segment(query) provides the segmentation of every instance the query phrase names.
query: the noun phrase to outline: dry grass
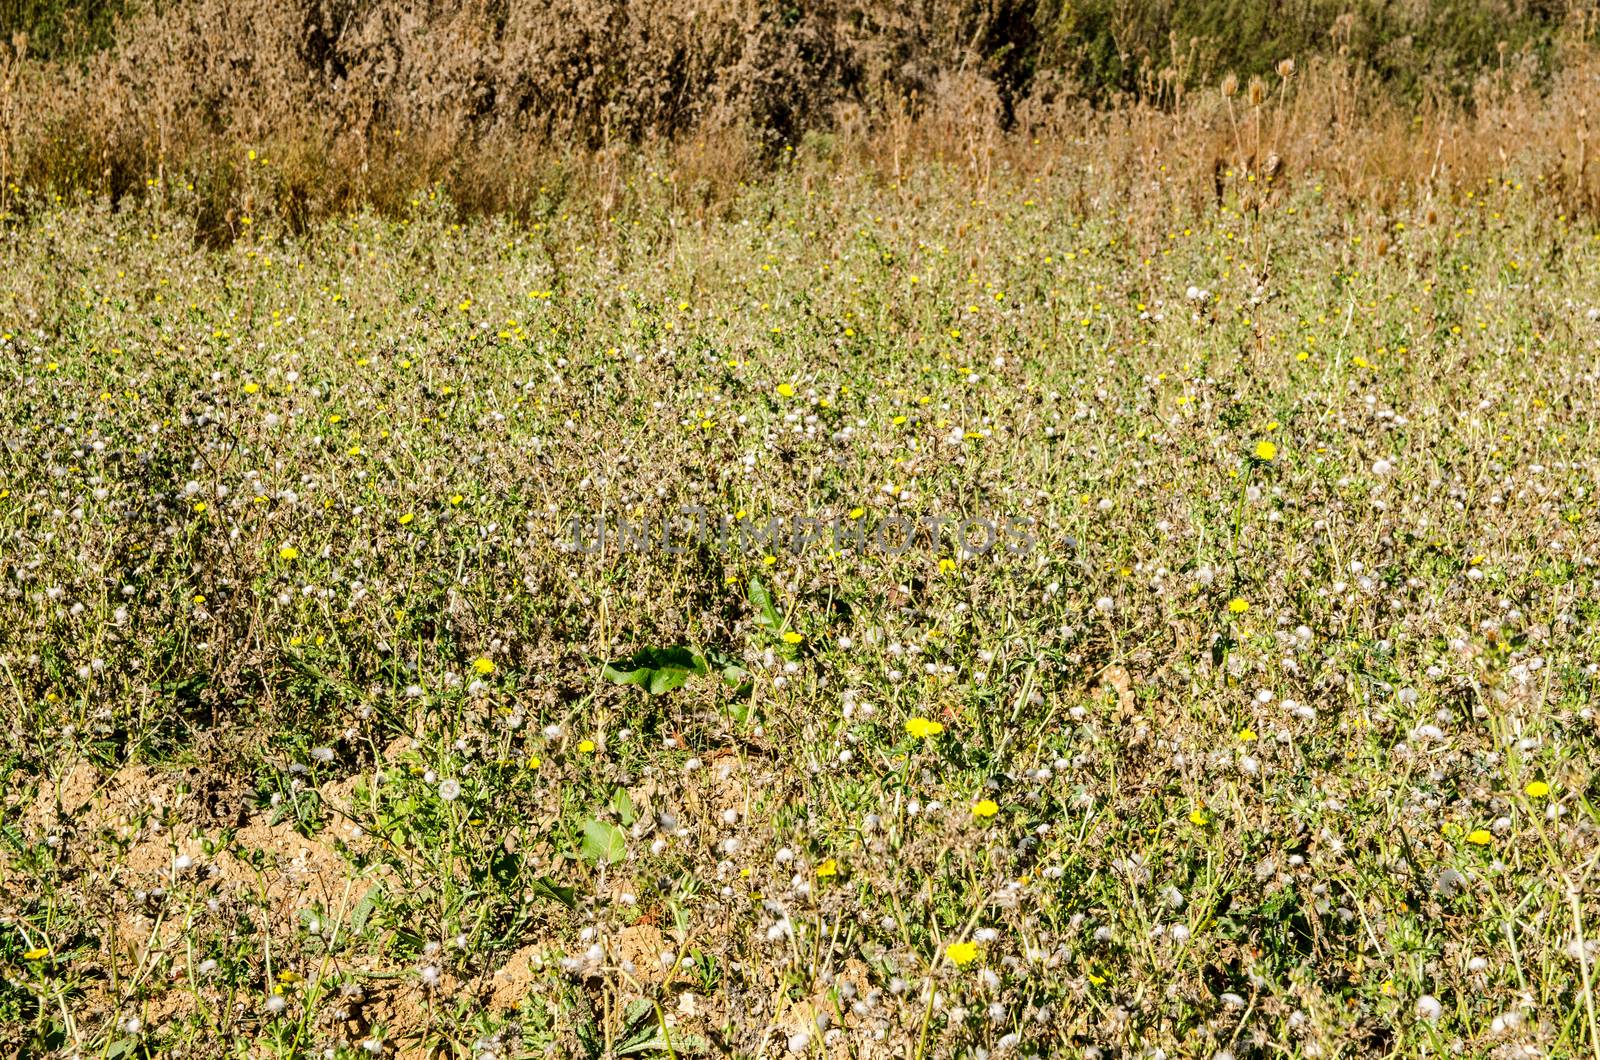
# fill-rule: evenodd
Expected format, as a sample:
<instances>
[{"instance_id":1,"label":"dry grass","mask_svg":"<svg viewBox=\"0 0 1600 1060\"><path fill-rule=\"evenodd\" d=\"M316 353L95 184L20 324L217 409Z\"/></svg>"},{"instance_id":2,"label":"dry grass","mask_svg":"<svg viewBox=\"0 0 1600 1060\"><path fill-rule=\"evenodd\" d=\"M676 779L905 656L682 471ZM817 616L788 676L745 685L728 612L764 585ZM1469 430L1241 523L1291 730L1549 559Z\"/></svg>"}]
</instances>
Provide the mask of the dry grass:
<instances>
[{"instance_id":1,"label":"dry grass","mask_svg":"<svg viewBox=\"0 0 1600 1060\"><path fill-rule=\"evenodd\" d=\"M279 216L299 231L318 218L369 205L394 214L427 187L440 187L461 212L533 214L553 203L607 214L626 197L629 184L653 169L677 176L680 205L714 210L798 149L848 172L864 163L887 180L930 158L961 168L981 191L999 169L1076 173L1086 196L1163 218L1180 195L1188 208L1219 199L1228 180L1282 183L1309 172L1353 202L1387 205L1476 189L1511 167L1540 179L1566 213L1592 213L1600 201L1600 172L1592 163L1590 101L1600 97L1593 13L1574 11L1545 53L1503 53L1466 96L1439 92L1401 99L1367 61L1311 53L1245 85L1201 59L1198 41L1147 64L1139 89L1113 108L1094 107L1063 69L1040 68L1022 82L975 49L1004 13L955 3L809 6L779 33L755 3L695 5L665 13L652 4L566 2L553 11L468 4L444 13L402 3L244 4L207 0L131 23L114 47L80 61L32 62L21 39L0 52L0 204L16 211L53 194L183 203L211 241L237 236L240 216ZM272 161L268 171L247 165L250 150ZM1353 31L1335 26L1335 46Z\"/></svg>"}]
</instances>

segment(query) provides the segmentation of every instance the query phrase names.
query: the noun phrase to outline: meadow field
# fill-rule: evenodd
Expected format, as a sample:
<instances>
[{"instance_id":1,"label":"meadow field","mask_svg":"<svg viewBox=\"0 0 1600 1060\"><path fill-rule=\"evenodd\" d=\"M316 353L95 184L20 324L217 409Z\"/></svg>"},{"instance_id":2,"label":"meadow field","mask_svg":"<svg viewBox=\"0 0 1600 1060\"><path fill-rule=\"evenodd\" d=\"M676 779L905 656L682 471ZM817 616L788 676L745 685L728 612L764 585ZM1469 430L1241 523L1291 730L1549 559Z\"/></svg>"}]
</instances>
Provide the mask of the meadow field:
<instances>
[{"instance_id":1,"label":"meadow field","mask_svg":"<svg viewBox=\"0 0 1600 1060\"><path fill-rule=\"evenodd\" d=\"M226 214L180 173L149 173L139 196L9 185L0 235L0 772L0 1052L29 1057L986 1057L1600 1057L1600 770L1600 240L1585 153L1548 166L1452 138L1456 171L1431 183L1263 151L1263 137L1306 117L1276 80L1266 100L1215 95L1209 137L1125 141L1112 178L1095 143L1013 138L867 164L810 135L723 187L649 156L599 190L531 183L514 211L466 211L441 182L376 207L283 211L283 167L268 144L235 143ZM1585 144L1531 112L1505 139Z\"/></svg>"}]
</instances>

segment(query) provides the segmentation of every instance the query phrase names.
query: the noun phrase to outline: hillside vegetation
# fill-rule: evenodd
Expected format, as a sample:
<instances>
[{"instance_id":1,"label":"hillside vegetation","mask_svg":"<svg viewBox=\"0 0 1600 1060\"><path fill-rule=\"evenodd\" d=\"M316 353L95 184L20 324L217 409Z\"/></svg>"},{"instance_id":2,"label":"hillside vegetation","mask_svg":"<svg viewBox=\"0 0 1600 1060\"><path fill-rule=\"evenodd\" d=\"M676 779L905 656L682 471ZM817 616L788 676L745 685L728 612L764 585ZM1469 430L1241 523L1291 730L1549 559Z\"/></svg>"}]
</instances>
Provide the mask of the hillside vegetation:
<instances>
[{"instance_id":1,"label":"hillside vegetation","mask_svg":"<svg viewBox=\"0 0 1600 1060\"><path fill-rule=\"evenodd\" d=\"M911 4L840 0L789 6L743 0L722 3L562 0L552 5L335 0L276 3L211 0L144 4L8 0L0 46L0 177L43 195L105 194L114 201L192 187L201 227L215 239L232 227L229 214L279 212L295 225L365 204L397 211L419 190L440 182L460 211L534 211L552 186L580 185L607 201L639 147L687 178L684 191L706 205L725 202L809 137L896 171L915 155L946 158L985 173L1012 143L1118 140L1132 121L1144 129L1126 155L1181 148L1197 185L1211 184L1213 168L1247 162L1224 150L1269 107L1293 104L1270 128L1278 155L1304 170L1377 164L1376 179L1391 185L1482 180L1500 164L1498 152L1538 151L1542 170L1564 169L1592 205L1594 176L1585 174L1599 14L1591 3L1246 3L1224 0L1141 4L936 0ZM275 160L274 182L244 177L248 149ZM1540 129L1507 112L1514 98L1519 114L1540 113ZM1120 165L1111 179L1137 179L1139 168Z\"/></svg>"}]
</instances>

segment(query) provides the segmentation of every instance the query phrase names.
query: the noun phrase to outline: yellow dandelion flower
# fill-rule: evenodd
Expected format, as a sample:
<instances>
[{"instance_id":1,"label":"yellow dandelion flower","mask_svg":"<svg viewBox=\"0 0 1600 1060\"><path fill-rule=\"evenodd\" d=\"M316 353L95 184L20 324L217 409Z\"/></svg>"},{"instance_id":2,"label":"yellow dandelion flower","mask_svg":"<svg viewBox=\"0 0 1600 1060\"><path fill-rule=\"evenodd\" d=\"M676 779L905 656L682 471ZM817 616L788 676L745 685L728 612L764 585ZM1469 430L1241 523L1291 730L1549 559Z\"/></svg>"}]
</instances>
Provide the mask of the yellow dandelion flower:
<instances>
[{"instance_id":1,"label":"yellow dandelion flower","mask_svg":"<svg viewBox=\"0 0 1600 1060\"><path fill-rule=\"evenodd\" d=\"M1250 606L1248 602L1241 598L1235 598L1230 600L1227 606L1229 612L1236 615L1242 614L1248 611Z\"/></svg>"},{"instance_id":2,"label":"yellow dandelion flower","mask_svg":"<svg viewBox=\"0 0 1600 1060\"><path fill-rule=\"evenodd\" d=\"M975 943L968 941L950 943L946 948L945 955L956 967L963 967L975 961L979 957L979 952Z\"/></svg>"},{"instance_id":3,"label":"yellow dandelion flower","mask_svg":"<svg viewBox=\"0 0 1600 1060\"><path fill-rule=\"evenodd\" d=\"M795 389L790 383L782 383L775 389L780 396L786 398L791 398L795 396Z\"/></svg>"},{"instance_id":4,"label":"yellow dandelion flower","mask_svg":"<svg viewBox=\"0 0 1600 1060\"><path fill-rule=\"evenodd\" d=\"M838 867L836 859L832 858L828 858L819 864L816 869L816 875L820 878L828 878L835 877L838 872Z\"/></svg>"},{"instance_id":5,"label":"yellow dandelion flower","mask_svg":"<svg viewBox=\"0 0 1600 1060\"><path fill-rule=\"evenodd\" d=\"M1272 441L1262 440L1257 443L1254 450L1254 454L1257 459L1263 461L1270 461L1274 460L1277 454L1277 447Z\"/></svg>"},{"instance_id":6,"label":"yellow dandelion flower","mask_svg":"<svg viewBox=\"0 0 1600 1060\"><path fill-rule=\"evenodd\" d=\"M1551 789L1549 784L1543 781L1536 780L1529 783L1524 790L1526 795L1533 798L1540 798L1548 796Z\"/></svg>"},{"instance_id":7,"label":"yellow dandelion flower","mask_svg":"<svg viewBox=\"0 0 1600 1060\"><path fill-rule=\"evenodd\" d=\"M905 726L907 732L913 736L922 739L927 739L938 735L944 731L944 726L939 722L920 717L914 717L906 721Z\"/></svg>"},{"instance_id":8,"label":"yellow dandelion flower","mask_svg":"<svg viewBox=\"0 0 1600 1060\"><path fill-rule=\"evenodd\" d=\"M972 808L972 813L976 816L982 818L991 818L997 815L999 811L999 806L993 800L987 799L983 799L976 803Z\"/></svg>"},{"instance_id":9,"label":"yellow dandelion flower","mask_svg":"<svg viewBox=\"0 0 1600 1060\"><path fill-rule=\"evenodd\" d=\"M1488 830L1479 828L1473 831L1466 837L1468 842L1480 846L1485 846L1492 842L1493 836Z\"/></svg>"},{"instance_id":10,"label":"yellow dandelion flower","mask_svg":"<svg viewBox=\"0 0 1600 1060\"><path fill-rule=\"evenodd\" d=\"M493 661L485 657L480 657L472 663L474 671L480 675L486 676L495 672L496 667Z\"/></svg>"},{"instance_id":11,"label":"yellow dandelion flower","mask_svg":"<svg viewBox=\"0 0 1600 1060\"><path fill-rule=\"evenodd\" d=\"M297 558L299 554L297 549L291 546L285 546L279 549L279 557L285 560L293 560Z\"/></svg>"},{"instance_id":12,"label":"yellow dandelion flower","mask_svg":"<svg viewBox=\"0 0 1600 1060\"><path fill-rule=\"evenodd\" d=\"M409 512L400 516L398 521L400 525L404 526L409 525L414 521L414 514Z\"/></svg>"},{"instance_id":13,"label":"yellow dandelion flower","mask_svg":"<svg viewBox=\"0 0 1600 1060\"><path fill-rule=\"evenodd\" d=\"M585 739L579 742L577 746L578 751L585 754L592 753L596 750L596 745L593 740Z\"/></svg>"},{"instance_id":14,"label":"yellow dandelion flower","mask_svg":"<svg viewBox=\"0 0 1600 1060\"><path fill-rule=\"evenodd\" d=\"M788 644L795 645L802 643L805 639L803 635L793 631L787 631L782 635L782 639Z\"/></svg>"}]
</instances>

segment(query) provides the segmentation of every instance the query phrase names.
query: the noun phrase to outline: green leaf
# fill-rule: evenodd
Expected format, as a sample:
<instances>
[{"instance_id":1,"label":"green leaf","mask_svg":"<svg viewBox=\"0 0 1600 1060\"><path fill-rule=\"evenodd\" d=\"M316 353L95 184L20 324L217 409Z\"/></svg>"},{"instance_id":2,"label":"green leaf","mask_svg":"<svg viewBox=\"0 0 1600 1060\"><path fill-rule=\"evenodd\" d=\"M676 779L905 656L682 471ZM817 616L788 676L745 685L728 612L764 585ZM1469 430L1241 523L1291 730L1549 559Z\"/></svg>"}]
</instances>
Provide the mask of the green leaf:
<instances>
[{"instance_id":1,"label":"green leaf","mask_svg":"<svg viewBox=\"0 0 1600 1060\"><path fill-rule=\"evenodd\" d=\"M611 808L618 816L624 827L631 826L637 818L631 797L625 788L619 786L614 792L611 804Z\"/></svg>"},{"instance_id":2,"label":"green leaf","mask_svg":"<svg viewBox=\"0 0 1600 1060\"><path fill-rule=\"evenodd\" d=\"M606 822L591 818L584 825L580 854L585 860L602 864L611 864L622 860L626 854L626 837L622 830Z\"/></svg>"},{"instance_id":3,"label":"green leaf","mask_svg":"<svg viewBox=\"0 0 1600 1060\"><path fill-rule=\"evenodd\" d=\"M671 1042L672 1048L679 1054L704 1054L710 1052L710 1043L705 1037L695 1034L682 1032L673 1035Z\"/></svg>"},{"instance_id":4,"label":"green leaf","mask_svg":"<svg viewBox=\"0 0 1600 1060\"><path fill-rule=\"evenodd\" d=\"M705 657L685 645L665 648L646 648L627 659L608 663L604 669L604 675L616 684L639 686L651 695L659 695L682 686L692 675L703 675L710 672Z\"/></svg>"},{"instance_id":5,"label":"green leaf","mask_svg":"<svg viewBox=\"0 0 1600 1060\"><path fill-rule=\"evenodd\" d=\"M575 893L575 888L559 886L547 877L538 877L531 883L530 890L537 897L556 901L570 908L576 908Z\"/></svg>"},{"instance_id":6,"label":"green leaf","mask_svg":"<svg viewBox=\"0 0 1600 1060\"><path fill-rule=\"evenodd\" d=\"M359 901L351 916L350 923L351 934L358 937L364 934L368 919L376 907L379 898L382 892L381 884L374 884Z\"/></svg>"},{"instance_id":7,"label":"green leaf","mask_svg":"<svg viewBox=\"0 0 1600 1060\"><path fill-rule=\"evenodd\" d=\"M705 652L705 657L708 667L717 671L728 685L736 688L749 679L750 675L748 669L737 659L712 647Z\"/></svg>"},{"instance_id":8,"label":"green leaf","mask_svg":"<svg viewBox=\"0 0 1600 1060\"><path fill-rule=\"evenodd\" d=\"M756 610L756 622L770 632L779 633L783 630L785 624L769 592L759 578L752 576L748 588L748 600Z\"/></svg>"},{"instance_id":9,"label":"green leaf","mask_svg":"<svg viewBox=\"0 0 1600 1060\"><path fill-rule=\"evenodd\" d=\"M654 1006L649 1000L640 998L630 1002L624 1013L623 1030L615 1049L618 1056L635 1051L643 1051L639 1048L654 1036L656 1029L653 1025Z\"/></svg>"},{"instance_id":10,"label":"green leaf","mask_svg":"<svg viewBox=\"0 0 1600 1060\"><path fill-rule=\"evenodd\" d=\"M656 1006L648 999L637 999L625 1009L622 1033L613 1050L615 1056L632 1056L656 1053L669 1054L699 1054L708 1051L709 1043L702 1037L687 1033L675 1033L669 1038L661 1026Z\"/></svg>"},{"instance_id":11,"label":"green leaf","mask_svg":"<svg viewBox=\"0 0 1600 1060\"><path fill-rule=\"evenodd\" d=\"M616 1056L629 1056L656 1053L666 1054L673 1053L680 1055L689 1054L696 1055L706 1053L709 1049L709 1042L701 1036L688 1033L674 1033L669 1041L658 1028L651 1028L652 1033L646 1038L637 1042L628 1042L618 1046L615 1050Z\"/></svg>"}]
</instances>

